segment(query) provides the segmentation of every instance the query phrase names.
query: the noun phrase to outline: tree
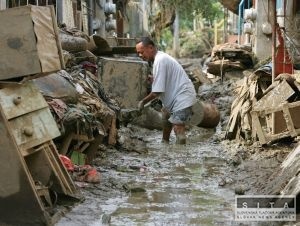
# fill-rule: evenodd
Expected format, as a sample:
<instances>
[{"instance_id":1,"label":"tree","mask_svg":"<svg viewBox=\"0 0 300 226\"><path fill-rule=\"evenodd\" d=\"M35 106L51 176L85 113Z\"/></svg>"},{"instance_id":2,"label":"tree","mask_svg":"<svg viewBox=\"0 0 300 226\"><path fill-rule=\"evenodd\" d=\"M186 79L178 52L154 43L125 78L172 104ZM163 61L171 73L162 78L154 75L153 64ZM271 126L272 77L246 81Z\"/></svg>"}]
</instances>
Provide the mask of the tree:
<instances>
[{"instance_id":1,"label":"tree","mask_svg":"<svg viewBox=\"0 0 300 226\"><path fill-rule=\"evenodd\" d=\"M167 5L167 7L173 8L177 8L181 18L187 21L193 21L194 15L200 15L204 18L212 25L214 20L217 19L221 18L223 14L222 11L221 5L218 0L168 0L164 0L166 1L161 1L160 0L161 4Z\"/></svg>"}]
</instances>

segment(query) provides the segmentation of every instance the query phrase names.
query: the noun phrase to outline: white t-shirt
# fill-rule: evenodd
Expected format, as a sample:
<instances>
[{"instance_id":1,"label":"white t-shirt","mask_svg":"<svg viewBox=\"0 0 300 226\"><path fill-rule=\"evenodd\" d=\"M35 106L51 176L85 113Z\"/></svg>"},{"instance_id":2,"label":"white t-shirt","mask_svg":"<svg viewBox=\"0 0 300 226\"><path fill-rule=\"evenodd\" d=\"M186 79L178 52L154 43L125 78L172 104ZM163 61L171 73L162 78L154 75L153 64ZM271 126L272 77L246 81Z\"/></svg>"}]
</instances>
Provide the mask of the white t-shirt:
<instances>
[{"instance_id":1,"label":"white t-shirt","mask_svg":"<svg viewBox=\"0 0 300 226\"><path fill-rule=\"evenodd\" d=\"M165 108L171 113L192 106L196 101L196 93L193 84L180 64L173 58L164 52L158 51L155 57L153 68L153 77L152 92L157 92L161 93L160 98Z\"/></svg>"}]
</instances>

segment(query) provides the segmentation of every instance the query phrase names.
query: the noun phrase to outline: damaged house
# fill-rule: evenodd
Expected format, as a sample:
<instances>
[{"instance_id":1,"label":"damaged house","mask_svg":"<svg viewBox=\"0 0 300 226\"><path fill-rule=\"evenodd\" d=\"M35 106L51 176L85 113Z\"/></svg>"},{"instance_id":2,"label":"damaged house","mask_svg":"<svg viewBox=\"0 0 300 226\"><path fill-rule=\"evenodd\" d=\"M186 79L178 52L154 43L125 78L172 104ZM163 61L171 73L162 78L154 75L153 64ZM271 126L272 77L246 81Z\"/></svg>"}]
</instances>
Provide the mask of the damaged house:
<instances>
[{"instance_id":1,"label":"damaged house","mask_svg":"<svg viewBox=\"0 0 300 226\"><path fill-rule=\"evenodd\" d=\"M231 111L226 130L225 139L244 141L247 145L258 144L263 152L265 146L270 145L285 139L290 144L298 141L300 130L299 116L300 112L300 82L299 77L300 35L299 31L300 21L300 2L295 0L273 0L265 1L257 0L255 1L220 1L223 5L237 15L239 25L233 42L224 46L216 50L216 59L230 64L225 66L219 63L223 66L234 70L238 69L243 78L236 82L235 99L232 104ZM262 194L293 195L299 200L299 142L296 147L264 183L267 184ZM235 62L237 54L230 48L225 48L231 45L235 47L242 45L238 48L254 53L253 67L244 70L242 62ZM225 69L218 74L226 73Z\"/></svg>"},{"instance_id":2,"label":"damaged house","mask_svg":"<svg viewBox=\"0 0 300 226\"><path fill-rule=\"evenodd\" d=\"M238 82L236 92L237 97L233 103L231 109L231 115L227 127L226 138L231 139L257 140L262 144L266 144L287 137L297 137L299 134L299 121L297 116L299 113L299 81L298 77L300 46L299 22L300 8L299 1L280 0L276 1L235 1L233 5L231 1L222 1L223 5L234 13L238 15L238 27L235 33L235 43L228 43L216 49L213 53L214 57L207 70L216 73L223 74L230 70L240 70L241 74L243 70L250 69L244 73L246 75L243 80ZM252 57L248 53L253 53Z\"/></svg>"},{"instance_id":3,"label":"damaged house","mask_svg":"<svg viewBox=\"0 0 300 226\"><path fill-rule=\"evenodd\" d=\"M53 225L67 208L68 204L80 201L82 197L74 184L74 168L61 164L65 156L80 164L91 163L100 144L116 145L118 127L121 122L122 109L135 109L139 100L147 94L148 65L135 57L135 39L148 33L155 34L173 22L174 18L173 8L153 15L152 22L143 12L151 13L157 6L155 1L105 0L25 0L15 1L0 0L0 26L2 27L0 37L0 92L1 176L0 224L39 225ZM253 68L239 84L227 127L226 138L231 139L258 140L262 145L287 137L299 137L300 122L297 117L300 109L299 98L299 47L300 5L297 0L265 1L223 1L223 4L239 16L237 32L233 32L232 43L214 47L211 61L208 66L208 72L222 77L227 71ZM91 178L87 175L81 175L81 180L96 183L99 178ZM256 68L257 62L263 62ZM157 25L150 28L148 24Z\"/></svg>"},{"instance_id":4,"label":"damaged house","mask_svg":"<svg viewBox=\"0 0 300 226\"><path fill-rule=\"evenodd\" d=\"M136 108L138 101L147 94L147 80L149 65L136 58L135 49L136 38L149 34L149 24L156 25L151 33L158 32L160 28L169 25L174 19L172 8L166 13L157 13L150 22L146 13L150 13L158 8L157 1L104 0L0 0L0 25L1 29L0 40L0 99L1 167L1 181L0 224L37 225L53 225L67 209L66 207L81 200L82 196L74 184L74 180L96 183L100 181L95 171L88 175L87 168L78 173L69 163L70 158L75 164L88 164L93 160L100 144L115 145L121 117L122 109Z\"/></svg>"},{"instance_id":5,"label":"damaged house","mask_svg":"<svg viewBox=\"0 0 300 226\"><path fill-rule=\"evenodd\" d=\"M121 108L135 108L138 100L146 94L147 88L148 65L134 57L125 58L135 53L135 38L146 34L148 21L141 22L144 16L138 9L142 6L148 7L138 2L122 0L84 1L65 0L13 1L0 0L0 25L2 29L0 45L0 102L1 164L2 168L1 181L0 224L37 225L54 225L69 204L80 201L82 197L74 184L73 168L63 165L66 155L78 164L86 164L92 161L100 144L115 145ZM99 182L99 178L91 178L87 175L81 176L81 180L94 183Z\"/></svg>"}]
</instances>

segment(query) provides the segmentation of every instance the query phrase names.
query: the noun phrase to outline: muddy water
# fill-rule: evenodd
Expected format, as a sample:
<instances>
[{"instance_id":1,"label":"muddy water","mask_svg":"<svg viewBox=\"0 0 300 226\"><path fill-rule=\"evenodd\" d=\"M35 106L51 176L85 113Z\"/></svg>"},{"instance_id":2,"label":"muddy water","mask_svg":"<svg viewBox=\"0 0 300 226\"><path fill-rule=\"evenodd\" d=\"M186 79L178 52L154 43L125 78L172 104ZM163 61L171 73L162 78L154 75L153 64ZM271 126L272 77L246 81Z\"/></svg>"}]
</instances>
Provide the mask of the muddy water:
<instances>
[{"instance_id":1,"label":"muddy water","mask_svg":"<svg viewBox=\"0 0 300 226\"><path fill-rule=\"evenodd\" d=\"M111 162L116 170L112 172L108 166L102 168L103 181L104 185L108 181L117 188L126 188L129 193L119 192L110 193L109 188L97 187L88 188L85 192L87 197L86 201L79 205L56 224L60 226L73 225L107 225L106 221L111 225L234 225L234 191L219 186L220 179L228 175L229 169L226 164L225 152L220 143L214 141L215 131L204 130L204 132L194 131L189 133L189 142L186 146L174 145L174 136L170 145L160 143L161 132L150 132L140 135L146 144L147 154L138 154L134 152L116 153Z\"/></svg>"}]
</instances>

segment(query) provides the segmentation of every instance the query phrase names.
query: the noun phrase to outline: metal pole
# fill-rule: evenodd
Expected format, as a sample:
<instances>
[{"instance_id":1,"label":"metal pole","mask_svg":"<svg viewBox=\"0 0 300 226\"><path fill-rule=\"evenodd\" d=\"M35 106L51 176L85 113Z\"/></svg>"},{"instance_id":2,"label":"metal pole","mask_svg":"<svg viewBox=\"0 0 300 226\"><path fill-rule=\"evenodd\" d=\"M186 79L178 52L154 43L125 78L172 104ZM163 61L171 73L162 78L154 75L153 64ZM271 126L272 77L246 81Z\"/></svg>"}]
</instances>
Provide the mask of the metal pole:
<instances>
[{"instance_id":1,"label":"metal pole","mask_svg":"<svg viewBox=\"0 0 300 226\"><path fill-rule=\"evenodd\" d=\"M223 43L227 43L228 41L228 33L227 35L228 29L228 22L227 24L228 20L228 9L226 8L224 8L224 18L223 33Z\"/></svg>"},{"instance_id":2,"label":"metal pole","mask_svg":"<svg viewBox=\"0 0 300 226\"><path fill-rule=\"evenodd\" d=\"M64 23L63 22L63 0L57 0L56 3L57 18L57 22L60 24Z\"/></svg>"},{"instance_id":3,"label":"metal pole","mask_svg":"<svg viewBox=\"0 0 300 226\"><path fill-rule=\"evenodd\" d=\"M239 14L238 29L238 44L242 43L241 42L241 35L242 27L241 29L243 18L241 17L242 15L242 8L244 5L244 1L246 0L242 0L239 5Z\"/></svg>"}]
</instances>

